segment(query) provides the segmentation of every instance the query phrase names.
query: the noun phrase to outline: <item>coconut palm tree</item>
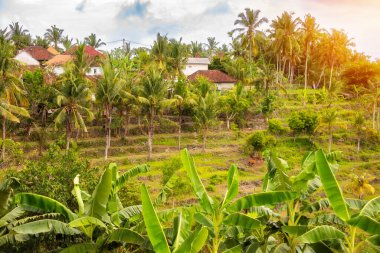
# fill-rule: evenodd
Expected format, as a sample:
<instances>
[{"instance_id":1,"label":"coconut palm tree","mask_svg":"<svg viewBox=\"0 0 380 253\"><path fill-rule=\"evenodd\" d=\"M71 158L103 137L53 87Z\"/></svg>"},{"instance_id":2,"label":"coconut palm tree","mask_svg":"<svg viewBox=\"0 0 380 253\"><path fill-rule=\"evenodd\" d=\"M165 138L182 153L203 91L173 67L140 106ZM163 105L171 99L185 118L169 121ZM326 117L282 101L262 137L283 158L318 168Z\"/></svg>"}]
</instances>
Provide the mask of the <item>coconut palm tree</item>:
<instances>
[{"instance_id":1,"label":"coconut palm tree","mask_svg":"<svg viewBox=\"0 0 380 253\"><path fill-rule=\"evenodd\" d=\"M219 42L216 41L215 37L209 37L207 38L207 42L206 44L208 56L211 57L214 55L218 47Z\"/></svg>"},{"instance_id":2,"label":"coconut palm tree","mask_svg":"<svg viewBox=\"0 0 380 253\"><path fill-rule=\"evenodd\" d=\"M177 109L178 115L178 148L180 151L181 147L181 142L182 122L183 114L185 107L191 105L195 105L195 103L194 94L190 91L189 86L189 85L186 81L186 77L181 77L175 84L173 90L173 106Z\"/></svg>"},{"instance_id":3,"label":"coconut palm tree","mask_svg":"<svg viewBox=\"0 0 380 253\"><path fill-rule=\"evenodd\" d=\"M233 36L237 32L237 38L241 40L242 44L245 48L249 50L250 75L251 80L252 78L252 57L257 54L258 50L257 42L257 38L264 35L258 28L264 23L268 22L268 18L259 18L261 10L254 10L246 8L244 12L239 13L238 18L233 24L239 26L232 30L229 35Z\"/></svg>"},{"instance_id":4,"label":"coconut palm tree","mask_svg":"<svg viewBox=\"0 0 380 253\"><path fill-rule=\"evenodd\" d=\"M178 41L172 38L169 42L169 47L167 57L168 67L170 73L171 71L172 78L173 80L177 78L181 75L183 74L183 69L186 63L187 57L187 49L186 45L182 43L182 39L181 37Z\"/></svg>"},{"instance_id":5,"label":"coconut palm tree","mask_svg":"<svg viewBox=\"0 0 380 253\"><path fill-rule=\"evenodd\" d=\"M52 43L53 43L54 47L57 51L59 51L59 47L58 45L62 38L64 30L57 27L55 26L57 25L54 25L52 26L46 30L46 32L44 35L47 40Z\"/></svg>"},{"instance_id":6,"label":"coconut palm tree","mask_svg":"<svg viewBox=\"0 0 380 253\"><path fill-rule=\"evenodd\" d=\"M189 46L189 51L191 56L194 57L201 57L203 53L204 49L203 48L202 43L200 43L197 41L191 41L190 45Z\"/></svg>"},{"instance_id":7,"label":"coconut palm tree","mask_svg":"<svg viewBox=\"0 0 380 253\"><path fill-rule=\"evenodd\" d=\"M305 57L304 84L304 90L305 102L306 100L306 89L308 85L308 65L310 54L311 56L310 51L313 47L316 41L316 39L320 31L319 26L316 22L316 19L309 14L307 14L304 19L301 29L303 32L303 39L305 50Z\"/></svg>"},{"instance_id":8,"label":"coconut palm tree","mask_svg":"<svg viewBox=\"0 0 380 253\"><path fill-rule=\"evenodd\" d=\"M106 142L104 158L106 161L108 157L108 150L111 145L111 131L112 115L113 109L115 104L120 98L121 93L124 86L124 80L120 78L120 71L112 65L112 61L108 59L104 62L102 66L103 70L103 77L98 80L96 88L96 98L102 105L106 121Z\"/></svg>"},{"instance_id":9,"label":"coconut palm tree","mask_svg":"<svg viewBox=\"0 0 380 253\"><path fill-rule=\"evenodd\" d=\"M294 69L295 65L299 59L300 44L299 39L299 30L298 26L300 22L299 18L293 18L293 13L283 12L282 15L275 20L272 21L271 26L272 30L270 35L274 41L273 48L277 55L277 69L283 73L285 72L286 67L288 67L288 77L290 83L292 83Z\"/></svg>"},{"instance_id":10,"label":"coconut palm tree","mask_svg":"<svg viewBox=\"0 0 380 253\"><path fill-rule=\"evenodd\" d=\"M332 144L332 133L333 135L332 126L333 124L336 120L338 116L337 111L333 109L329 109L325 111L323 116L322 118L324 122L328 124L329 142L328 150L329 154L331 152Z\"/></svg>"},{"instance_id":11,"label":"coconut palm tree","mask_svg":"<svg viewBox=\"0 0 380 253\"><path fill-rule=\"evenodd\" d=\"M30 45L32 41L31 37L28 30L23 27L19 22L11 22L13 23L9 25L10 31L10 38L14 43L16 47L16 50L18 50Z\"/></svg>"},{"instance_id":12,"label":"coconut palm tree","mask_svg":"<svg viewBox=\"0 0 380 253\"><path fill-rule=\"evenodd\" d=\"M49 41L47 41L47 39L43 37L39 36L36 36L36 37L33 42L34 45L39 46L46 48L50 47L49 46Z\"/></svg>"},{"instance_id":13,"label":"coconut palm tree","mask_svg":"<svg viewBox=\"0 0 380 253\"><path fill-rule=\"evenodd\" d=\"M162 72L166 66L166 58L169 48L169 41L166 35L164 36L163 36L159 33L157 33L157 35L156 39L153 44L151 51L151 53L155 61L158 65L158 67Z\"/></svg>"},{"instance_id":14,"label":"coconut palm tree","mask_svg":"<svg viewBox=\"0 0 380 253\"><path fill-rule=\"evenodd\" d=\"M73 39L68 37L67 35L63 37L62 36L61 42L63 46L66 51L70 49L73 45Z\"/></svg>"},{"instance_id":15,"label":"coconut palm tree","mask_svg":"<svg viewBox=\"0 0 380 253\"><path fill-rule=\"evenodd\" d=\"M151 65L144 77L143 77L141 81L141 91L138 98L139 102L140 102L147 117L148 125L148 160L150 160L152 155L153 142L154 126L154 121L156 117L167 102L167 85L163 77L162 73L157 65Z\"/></svg>"},{"instance_id":16,"label":"coconut palm tree","mask_svg":"<svg viewBox=\"0 0 380 253\"><path fill-rule=\"evenodd\" d=\"M101 40L102 39L96 37L96 34L92 33L89 36L84 39L85 43L86 44L95 48L98 48L105 45L107 44Z\"/></svg>"},{"instance_id":17,"label":"coconut palm tree","mask_svg":"<svg viewBox=\"0 0 380 253\"><path fill-rule=\"evenodd\" d=\"M6 121L10 121L20 123L19 116L29 117L29 113L26 109L21 106L27 105L27 100L25 99L24 92L20 78L16 77L14 74L16 67L16 63L13 57L15 48L10 41L6 40L5 37L0 37L0 114L2 118L2 152L1 157L4 162L5 156L5 147L6 125Z\"/></svg>"},{"instance_id":18,"label":"coconut palm tree","mask_svg":"<svg viewBox=\"0 0 380 253\"><path fill-rule=\"evenodd\" d=\"M56 128L59 125L64 125L66 130L66 150L69 150L70 144L70 140L73 126L77 129L82 129L87 133L87 128L85 123L84 114L90 122L93 118L93 113L86 107L87 103L90 99L91 95L87 80L75 74L73 65L68 65L62 78L62 79L58 81L58 88L54 88L56 99L56 105L58 106L53 115L55 118L54 120Z\"/></svg>"},{"instance_id":19,"label":"coconut palm tree","mask_svg":"<svg viewBox=\"0 0 380 253\"><path fill-rule=\"evenodd\" d=\"M365 118L363 114L363 113L360 112L356 114L353 122L353 126L357 135L357 152L359 152L360 151L361 137L363 130L363 129L365 126Z\"/></svg>"}]
</instances>

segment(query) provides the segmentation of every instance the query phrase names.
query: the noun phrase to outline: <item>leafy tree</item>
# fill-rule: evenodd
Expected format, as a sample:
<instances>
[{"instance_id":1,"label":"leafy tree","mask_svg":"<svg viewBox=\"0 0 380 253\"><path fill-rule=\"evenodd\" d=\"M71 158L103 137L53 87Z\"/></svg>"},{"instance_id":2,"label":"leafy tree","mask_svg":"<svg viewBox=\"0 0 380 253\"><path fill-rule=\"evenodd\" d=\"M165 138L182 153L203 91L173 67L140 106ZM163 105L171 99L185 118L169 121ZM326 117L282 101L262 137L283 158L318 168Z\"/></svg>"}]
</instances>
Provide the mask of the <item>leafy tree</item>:
<instances>
[{"instance_id":1,"label":"leafy tree","mask_svg":"<svg viewBox=\"0 0 380 253\"><path fill-rule=\"evenodd\" d=\"M227 125L227 129L230 129L230 122L235 120L238 119L242 119L243 116L244 118L244 113L248 110L250 106L250 102L248 98L248 95L242 84L238 83L232 90L228 92L222 97L221 98L221 102L223 107L223 111L226 115Z\"/></svg>"},{"instance_id":2,"label":"leafy tree","mask_svg":"<svg viewBox=\"0 0 380 253\"><path fill-rule=\"evenodd\" d=\"M202 43L200 43L197 41L191 41L190 45L189 46L189 51L191 56L194 57L202 57L204 53L204 49L202 45Z\"/></svg>"},{"instance_id":3,"label":"leafy tree","mask_svg":"<svg viewBox=\"0 0 380 253\"><path fill-rule=\"evenodd\" d=\"M119 100L121 94L124 87L124 81L120 77L120 71L112 65L112 61L109 59L104 62L102 66L103 72L103 77L97 82L96 93L96 99L101 103L105 117L106 123L106 143L104 159L107 160L108 156L108 150L111 145L111 132L112 114L114 106Z\"/></svg>"},{"instance_id":4,"label":"leafy tree","mask_svg":"<svg viewBox=\"0 0 380 253\"><path fill-rule=\"evenodd\" d=\"M290 128L293 132L296 136L296 134L305 133L311 136L314 132L319 123L319 118L317 114L313 112L309 111L298 111L300 112L295 112L291 114L290 118L288 120L288 124Z\"/></svg>"},{"instance_id":5,"label":"leafy tree","mask_svg":"<svg viewBox=\"0 0 380 253\"><path fill-rule=\"evenodd\" d=\"M57 25L54 25L52 26L46 30L46 32L44 35L45 38L51 43L53 43L54 47L57 51L60 51L59 44L62 38L64 30L57 27L55 26Z\"/></svg>"},{"instance_id":6,"label":"leafy tree","mask_svg":"<svg viewBox=\"0 0 380 253\"><path fill-rule=\"evenodd\" d=\"M19 116L29 117L28 111L21 106L26 105L27 102L25 98L21 80L14 75L16 68L16 63L13 58L14 52L14 47L11 42L4 37L0 37L0 114L2 118L2 153L1 157L4 162L5 156L5 149L6 127L6 121L10 121L20 123Z\"/></svg>"},{"instance_id":7,"label":"leafy tree","mask_svg":"<svg viewBox=\"0 0 380 253\"><path fill-rule=\"evenodd\" d=\"M61 42L65 50L66 51L70 49L73 45L73 39L66 35L67 36L64 36L61 38Z\"/></svg>"},{"instance_id":8,"label":"leafy tree","mask_svg":"<svg viewBox=\"0 0 380 253\"><path fill-rule=\"evenodd\" d=\"M261 103L261 111L265 117L267 122L268 122L269 118L269 116L273 113L276 108L275 106L276 96L272 94L267 94L269 95L266 95Z\"/></svg>"},{"instance_id":9,"label":"leafy tree","mask_svg":"<svg viewBox=\"0 0 380 253\"><path fill-rule=\"evenodd\" d=\"M93 118L93 113L87 107L87 103L90 99L91 94L86 80L76 75L74 66L72 65L67 67L66 71L63 77L58 81L57 85L58 87L54 89L56 98L56 104L58 107L53 114L54 118L55 126L64 125L66 130L66 150L69 150L70 145L70 141L73 125L75 129L82 129L87 133L87 129L83 113L87 116L90 122Z\"/></svg>"},{"instance_id":10,"label":"leafy tree","mask_svg":"<svg viewBox=\"0 0 380 253\"><path fill-rule=\"evenodd\" d=\"M49 41L45 38L40 36L36 36L33 42L34 45L39 46L46 48L50 47L49 46Z\"/></svg>"},{"instance_id":11,"label":"leafy tree","mask_svg":"<svg viewBox=\"0 0 380 253\"><path fill-rule=\"evenodd\" d=\"M185 65L187 58L187 49L186 45L182 43L182 38L179 40L171 39L169 42L167 56L167 66L169 73L170 73L173 80L180 77L183 73L183 69Z\"/></svg>"},{"instance_id":12,"label":"leafy tree","mask_svg":"<svg viewBox=\"0 0 380 253\"><path fill-rule=\"evenodd\" d=\"M152 55L154 59L157 64L159 70L162 71L165 69L166 65L166 58L169 48L169 41L166 35L164 36L163 36L159 33L157 33L157 35L156 39L153 44L151 51L151 55Z\"/></svg>"},{"instance_id":13,"label":"leafy tree","mask_svg":"<svg viewBox=\"0 0 380 253\"><path fill-rule=\"evenodd\" d=\"M153 65L149 69L145 76L141 79L141 91L138 98L139 101L144 108L144 111L147 117L148 123L148 160L150 160L152 155L153 142L154 126L154 122L155 118L160 112L163 108L167 102L167 85L158 66Z\"/></svg>"},{"instance_id":14,"label":"leafy tree","mask_svg":"<svg viewBox=\"0 0 380 253\"><path fill-rule=\"evenodd\" d=\"M365 126L365 118L363 114L363 113L360 112L356 114L353 122L353 126L357 136L357 150L359 153L360 149L361 139L362 132Z\"/></svg>"},{"instance_id":15,"label":"leafy tree","mask_svg":"<svg viewBox=\"0 0 380 253\"><path fill-rule=\"evenodd\" d=\"M215 37L209 37L207 38L207 42L206 44L208 56L211 57L214 55L218 46L219 42L216 41Z\"/></svg>"},{"instance_id":16,"label":"leafy tree","mask_svg":"<svg viewBox=\"0 0 380 253\"><path fill-rule=\"evenodd\" d=\"M107 44L100 39L95 36L97 35L93 33L92 32L89 36L84 39L85 44L86 44L92 47L97 48L101 47L102 46L106 45Z\"/></svg>"},{"instance_id":17,"label":"leafy tree","mask_svg":"<svg viewBox=\"0 0 380 253\"><path fill-rule=\"evenodd\" d=\"M23 27L19 22L11 22L13 23L9 25L10 31L10 39L13 41L17 51L27 46L31 45L32 40L28 30Z\"/></svg>"}]
</instances>

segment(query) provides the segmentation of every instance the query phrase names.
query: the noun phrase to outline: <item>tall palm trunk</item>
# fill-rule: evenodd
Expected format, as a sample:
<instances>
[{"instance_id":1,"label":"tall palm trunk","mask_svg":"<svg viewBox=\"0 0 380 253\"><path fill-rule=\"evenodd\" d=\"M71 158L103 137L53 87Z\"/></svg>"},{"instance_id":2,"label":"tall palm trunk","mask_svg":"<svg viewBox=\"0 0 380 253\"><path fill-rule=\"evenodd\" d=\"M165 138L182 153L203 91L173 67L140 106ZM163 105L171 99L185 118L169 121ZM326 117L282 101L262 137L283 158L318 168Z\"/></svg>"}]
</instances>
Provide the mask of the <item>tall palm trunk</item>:
<instances>
[{"instance_id":1,"label":"tall palm trunk","mask_svg":"<svg viewBox=\"0 0 380 253\"><path fill-rule=\"evenodd\" d=\"M329 91L331 89L332 83L332 78L333 72L334 64L333 62L330 70L329 86Z\"/></svg>"},{"instance_id":2,"label":"tall palm trunk","mask_svg":"<svg viewBox=\"0 0 380 253\"><path fill-rule=\"evenodd\" d=\"M153 141L154 123L154 116L155 114L154 109L151 108L150 113L150 115L148 117L149 122L147 123L149 124L148 127L148 161L152 160L151 159L153 146Z\"/></svg>"},{"instance_id":3,"label":"tall palm trunk","mask_svg":"<svg viewBox=\"0 0 380 253\"><path fill-rule=\"evenodd\" d=\"M71 133L70 118L70 113L68 113L66 120L66 151L68 151L70 147L70 139Z\"/></svg>"},{"instance_id":4,"label":"tall palm trunk","mask_svg":"<svg viewBox=\"0 0 380 253\"><path fill-rule=\"evenodd\" d=\"M360 135L357 140L357 152L361 151L360 150L360 148L361 140Z\"/></svg>"},{"instance_id":5,"label":"tall palm trunk","mask_svg":"<svg viewBox=\"0 0 380 253\"><path fill-rule=\"evenodd\" d=\"M304 105L306 105L307 97L306 91L307 87L308 69L308 64L309 52L308 54L309 50L309 46L307 44L306 49L306 57L305 62L304 79Z\"/></svg>"},{"instance_id":6,"label":"tall palm trunk","mask_svg":"<svg viewBox=\"0 0 380 253\"><path fill-rule=\"evenodd\" d=\"M112 117L111 115L112 111L112 107L109 105L107 105L106 108L106 142L105 151L104 160L107 160L108 156L108 151L110 147L111 139L111 129Z\"/></svg>"},{"instance_id":7,"label":"tall palm trunk","mask_svg":"<svg viewBox=\"0 0 380 253\"><path fill-rule=\"evenodd\" d=\"M126 112L124 124L124 136L125 138L128 134L129 132L129 127L130 115L129 110L126 110Z\"/></svg>"},{"instance_id":8,"label":"tall palm trunk","mask_svg":"<svg viewBox=\"0 0 380 253\"><path fill-rule=\"evenodd\" d=\"M182 126L182 114L183 113L179 112L178 125L178 150L181 150L181 132L182 128L181 130Z\"/></svg>"},{"instance_id":9,"label":"tall palm trunk","mask_svg":"<svg viewBox=\"0 0 380 253\"><path fill-rule=\"evenodd\" d=\"M3 162L5 159L5 145L6 129L6 120L5 116L3 116L2 125L2 155L1 157Z\"/></svg>"}]
</instances>

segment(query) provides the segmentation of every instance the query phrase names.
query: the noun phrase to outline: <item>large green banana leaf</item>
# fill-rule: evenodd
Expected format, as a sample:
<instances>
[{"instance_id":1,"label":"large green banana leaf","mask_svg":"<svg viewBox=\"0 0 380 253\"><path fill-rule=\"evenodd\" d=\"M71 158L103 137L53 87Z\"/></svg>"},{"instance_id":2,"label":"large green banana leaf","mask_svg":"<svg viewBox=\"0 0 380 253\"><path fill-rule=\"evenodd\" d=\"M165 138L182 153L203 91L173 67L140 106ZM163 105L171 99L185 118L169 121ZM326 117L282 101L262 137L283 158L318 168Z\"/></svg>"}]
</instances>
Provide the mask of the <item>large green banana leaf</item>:
<instances>
[{"instance_id":1,"label":"large green banana leaf","mask_svg":"<svg viewBox=\"0 0 380 253\"><path fill-rule=\"evenodd\" d=\"M86 205L85 209L88 216L94 217L101 220L110 221L107 212L107 204L111 193L112 185L112 168L108 166L104 172L100 180L92 194L88 205Z\"/></svg>"},{"instance_id":2,"label":"large green banana leaf","mask_svg":"<svg viewBox=\"0 0 380 253\"><path fill-rule=\"evenodd\" d=\"M189 221L181 212L174 220L174 224L173 241L174 241L173 246L174 248L178 248L189 235L189 234L191 231L191 225Z\"/></svg>"},{"instance_id":3,"label":"large green banana leaf","mask_svg":"<svg viewBox=\"0 0 380 253\"><path fill-rule=\"evenodd\" d=\"M156 211L155 211L151 200L145 185L142 185L141 188L142 210L144 221L148 235L152 245L155 252L160 253L170 253L170 251L165 235L158 218Z\"/></svg>"},{"instance_id":4,"label":"large green banana leaf","mask_svg":"<svg viewBox=\"0 0 380 253\"><path fill-rule=\"evenodd\" d=\"M222 205L226 205L230 203L237 195L239 190L239 185L238 170L236 166L237 165L232 165L229 170L228 172L227 179L227 186L228 188Z\"/></svg>"},{"instance_id":5,"label":"large green banana leaf","mask_svg":"<svg viewBox=\"0 0 380 253\"><path fill-rule=\"evenodd\" d=\"M329 164L323 151L322 150L318 150L315 155L316 160L316 164L317 170L328 199L334 211L338 217L345 221L347 221L350 217L348 210L347 205L345 201L340 187L339 186L334 174Z\"/></svg>"},{"instance_id":6,"label":"large green banana leaf","mask_svg":"<svg viewBox=\"0 0 380 253\"><path fill-rule=\"evenodd\" d=\"M236 212L256 206L270 205L274 205L282 202L295 199L297 197L297 193L296 192L284 191L274 191L272 192L267 192L251 194L241 198L232 203L228 208L229 211Z\"/></svg>"},{"instance_id":7,"label":"large green banana leaf","mask_svg":"<svg viewBox=\"0 0 380 253\"><path fill-rule=\"evenodd\" d=\"M122 188L129 179L138 175L149 171L149 166L145 164L144 165L140 165L132 168L125 172L125 173L118 177L114 183L114 191L117 192Z\"/></svg>"},{"instance_id":8,"label":"large green banana leaf","mask_svg":"<svg viewBox=\"0 0 380 253\"><path fill-rule=\"evenodd\" d=\"M380 235L380 223L373 218L365 215L359 215L347 221L349 223L347 224L353 225L360 228L365 231L373 235Z\"/></svg>"},{"instance_id":9,"label":"large green banana leaf","mask_svg":"<svg viewBox=\"0 0 380 253\"><path fill-rule=\"evenodd\" d=\"M96 253L98 250L98 246L94 243L78 243L80 244L75 244L68 247L60 251L60 253Z\"/></svg>"},{"instance_id":10,"label":"large green banana leaf","mask_svg":"<svg viewBox=\"0 0 380 253\"><path fill-rule=\"evenodd\" d=\"M208 231L206 227L202 227L201 229L196 230L177 248L175 248L173 252L178 253L196 253L201 251L205 244L207 240L208 236Z\"/></svg>"},{"instance_id":11,"label":"large green banana leaf","mask_svg":"<svg viewBox=\"0 0 380 253\"><path fill-rule=\"evenodd\" d=\"M124 243L140 245L144 243L144 239L141 235L136 232L129 229L124 228L121 228L114 230L109 236L107 240L109 242L120 242Z\"/></svg>"},{"instance_id":12,"label":"large green banana leaf","mask_svg":"<svg viewBox=\"0 0 380 253\"><path fill-rule=\"evenodd\" d=\"M321 241L325 241L337 239L343 239L347 236L345 234L336 228L331 226L326 225L320 226L316 227L305 233L301 236L297 238L303 243L316 243Z\"/></svg>"},{"instance_id":13,"label":"large green banana leaf","mask_svg":"<svg viewBox=\"0 0 380 253\"><path fill-rule=\"evenodd\" d=\"M63 215L69 220L73 220L77 218L77 215L72 212L71 210L61 203L55 200L48 197L36 194L30 193L20 193L15 195L15 203L20 204L24 206L29 206L38 210L45 212L54 212L59 213Z\"/></svg>"},{"instance_id":14,"label":"large green banana leaf","mask_svg":"<svg viewBox=\"0 0 380 253\"><path fill-rule=\"evenodd\" d=\"M366 203L362 209L361 208L360 215L365 215L371 217L375 217L380 211L380 196L375 198L374 198Z\"/></svg>"},{"instance_id":15,"label":"large green banana leaf","mask_svg":"<svg viewBox=\"0 0 380 253\"><path fill-rule=\"evenodd\" d=\"M261 222L260 221L249 216L244 214L238 213L234 213L229 215L223 220L223 222L224 224L232 226L238 226L249 229L255 229L260 227L261 226Z\"/></svg>"},{"instance_id":16,"label":"large green banana leaf","mask_svg":"<svg viewBox=\"0 0 380 253\"><path fill-rule=\"evenodd\" d=\"M0 236L0 246L2 246L6 244L16 244L18 242L23 242L29 240L29 235L25 234L9 234L10 233Z\"/></svg>"},{"instance_id":17,"label":"large green banana leaf","mask_svg":"<svg viewBox=\"0 0 380 253\"><path fill-rule=\"evenodd\" d=\"M13 209L0 218L0 228L5 226L9 224L9 222L12 222L23 215L25 212L25 211L22 207L18 206Z\"/></svg>"},{"instance_id":18,"label":"large green banana leaf","mask_svg":"<svg viewBox=\"0 0 380 253\"><path fill-rule=\"evenodd\" d=\"M181 159L184 166L192 183L192 185L201 205L204 209L206 211L209 213L213 213L213 202L211 198L209 197L201 180L196 170L193 159L190 155L187 149L185 149L181 151Z\"/></svg>"},{"instance_id":19,"label":"large green banana leaf","mask_svg":"<svg viewBox=\"0 0 380 253\"><path fill-rule=\"evenodd\" d=\"M33 235L41 233L45 233L54 232L55 234L72 235L80 234L81 232L78 230L69 226L69 225L63 222L57 220L47 219L43 219L45 220L41 220L35 221L17 226L11 229L17 233L22 234L28 234Z\"/></svg>"}]
</instances>

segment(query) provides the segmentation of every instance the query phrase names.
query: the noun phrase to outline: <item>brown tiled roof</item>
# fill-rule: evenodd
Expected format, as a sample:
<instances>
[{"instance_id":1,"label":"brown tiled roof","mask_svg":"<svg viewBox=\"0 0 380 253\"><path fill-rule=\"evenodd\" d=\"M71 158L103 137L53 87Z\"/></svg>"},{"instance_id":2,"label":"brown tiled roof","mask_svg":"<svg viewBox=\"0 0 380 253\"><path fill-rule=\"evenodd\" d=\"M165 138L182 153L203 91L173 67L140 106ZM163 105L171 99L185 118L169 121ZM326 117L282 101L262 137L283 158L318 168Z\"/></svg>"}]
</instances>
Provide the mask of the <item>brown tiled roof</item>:
<instances>
[{"instance_id":1,"label":"brown tiled roof","mask_svg":"<svg viewBox=\"0 0 380 253\"><path fill-rule=\"evenodd\" d=\"M45 65L50 66L63 65L72 60L73 60L73 56L71 55L57 55L55 56L45 63Z\"/></svg>"},{"instance_id":2,"label":"brown tiled roof","mask_svg":"<svg viewBox=\"0 0 380 253\"><path fill-rule=\"evenodd\" d=\"M188 80L192 81L196 80L199 76L202 76L206 78L210 81L214 83L235 83L237 80L234 78L230 76L219 70L199 70L194 73L188 76Z\"/></svg>"},{"instance_id":3,"label":"brown tiled roof","mask_svg":"<svg viewBox=\"0 0 380 253\"><path fill-rule=\"evenodd\" d=\"M31 55L33 58L39 61L46 61L52 58L54 55L51 53L46 49L40 46L30 46L25 48L21 51L24 51Z\"/></svg>"},{"instance_id":4,"label":"brown tiled roof","mask_svg":"<svg viewBox=\"0 0 380 253\"><path fill-rule=\"evenodd\" d=\"M50 46L46 49L51 53L51 54L56 55L60 54L54 47Z\"/></svg>"},{"instance_id":5,"label":"brown tiled roof","mask_svg":"<svg viewBox=\"0 0 380 253\"><path fill-rule=\"evenodd\" d=\"M103 55L102 53L98 51L94 48L90 46L86 45L84 49L84 53L88 55L89 56L93 57L100 56L98 57L103 57ZM62 54L66 55L70 55L74 54L75 49L76 51L77 45L73 46L65 52Z\"/></svg>"}]
</instances>

